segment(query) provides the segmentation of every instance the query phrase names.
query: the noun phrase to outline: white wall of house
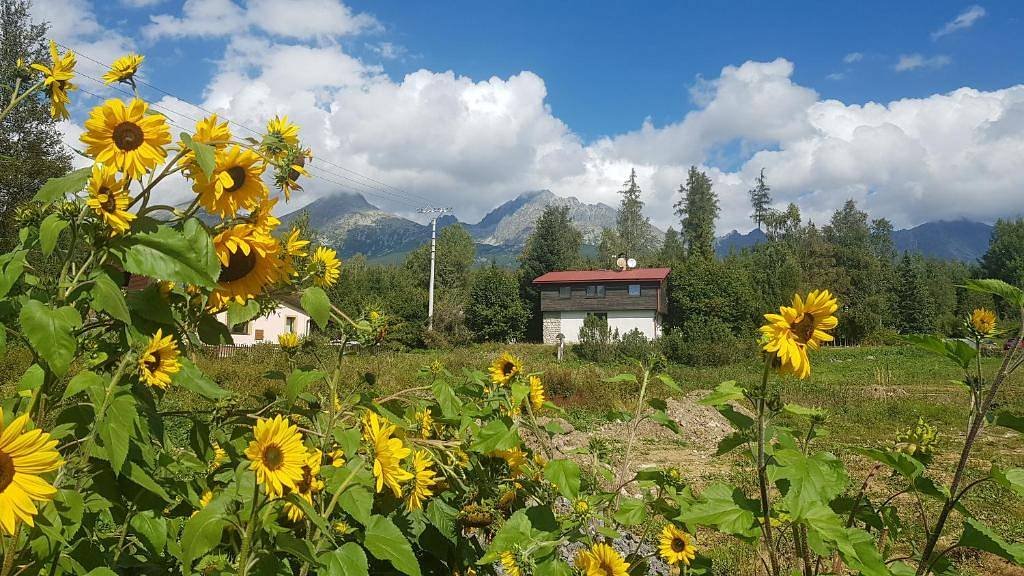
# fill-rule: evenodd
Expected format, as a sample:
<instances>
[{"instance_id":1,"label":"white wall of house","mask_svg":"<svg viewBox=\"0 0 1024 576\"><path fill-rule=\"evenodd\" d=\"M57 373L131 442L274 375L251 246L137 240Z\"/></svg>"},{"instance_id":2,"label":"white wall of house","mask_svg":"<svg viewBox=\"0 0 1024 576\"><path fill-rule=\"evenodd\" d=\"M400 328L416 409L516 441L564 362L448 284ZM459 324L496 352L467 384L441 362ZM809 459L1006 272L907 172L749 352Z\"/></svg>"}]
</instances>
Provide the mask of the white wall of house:
<instances>
[{"instance_id":1,"label":"white wall of house","mask_svg":"<svg viewBox=\"0 0 1024 576\"><path fill-rule=\"evenodd\" d=\"M268 343L277 344L279 335L288 332L293 332L304 338L309 333L310 317L302 311L285 304L279 304L278 308L269 315L253 319L242 326L231 327L233 343L237 345L250 345L260 343ZM225 311L217 315L219 321L226 324L228 319Z\"/></svg>"},{"instance_id":2,"label":"white wall of house","mask_svg":"<svg viewBox=\"0 0 1024 576\"><path fill-rule=\"evenodd\" d=\"M659 318L654 310L631 310L627 311L607 311L607 317L608 325L612 331L617 330L621 336L634 329L638 329L649 339L654 339L661 335ZM553 344L557 343L556 337L558 333L563 334L567 343L574 343L578 341L579 332L588 313L584 311L570 311L552 312L544 312L544 326L543 335L545 344Z\"/></svg>"}]
</instances>

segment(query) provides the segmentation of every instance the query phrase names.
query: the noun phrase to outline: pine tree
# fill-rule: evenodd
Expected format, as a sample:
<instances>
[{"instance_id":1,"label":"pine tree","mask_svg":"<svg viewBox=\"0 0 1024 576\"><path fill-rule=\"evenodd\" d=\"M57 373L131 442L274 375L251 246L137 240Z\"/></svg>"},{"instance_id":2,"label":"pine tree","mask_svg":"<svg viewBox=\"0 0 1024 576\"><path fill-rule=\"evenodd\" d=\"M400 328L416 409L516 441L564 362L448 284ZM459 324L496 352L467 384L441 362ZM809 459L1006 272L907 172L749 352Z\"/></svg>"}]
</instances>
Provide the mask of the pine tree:
<instances>
[{"instance_id":1,"label":"pine tree","mask_svg":"<svg viewBox=\"0 0 1024 576\"><path fill-rule=\"evenodd\" d=\"M528 239L519 258L520 290L523 300L532 312L526 336L540 340L541 334L542 319L539 309L539 293L532 283L534 279L550 271L567 270L579 265L581 260L582 234L573 224L568 214L568 206L547 205L538 219L534 230Z\"/></svg>"},{"instance_id":2,"label":"pine tree","mask_svg":"<svg viewBox=\"0 0 1024 576\"><path fill-rule=\"evenodd\" d=\"M770 188L766 181L765 170L762 168L758 177L756 178L754 187L748 191L750 198L751 205L753 210L751 216L757 227L760 231L761 226L770 210L771 199L770 194Z\"/></svg>"},{"instance_id":3,"label":"pine tree","mask_svg":"<svg viewBox=\"0 0 1024 576\"><path fill-rule=\"evenodd\" d=\"M0 122L0 252L6 251L18 230L13 221L14 210L22 203L32 198L47 179L65 174L71 167L71 156L62 143L61 135L49 113L49 105L40 93L23 101ZM0 100L6 103L10 98L10 90L14 86L17 72L16 62L20 57L25 63L48 62L49 54L45 42L47 31L46 24L33 24L30 20L30 6L28 0L0 0Z\"/></svg>"},{"instance_id":4,"label":"pine tree","mask_svg":"<svg viewBox=\"0 0 1024 576\"><path fill-rule=\"evenodd\" d=\"M644 203L640 198L641 190L636 180L636 173L634 168L624 184L624 188L619 193L623 195L618 213L616 230L620 244L620 251L634 258L644 258L652 252L654 242L650 232L651 228L650 219L642 214Z\"/></svg>"},{"instance_id":5,"label":"pine tree","mask_svg":"<svg viewBox=\"0 0 1024 576\"><path fill-rule=\"evenodd\" d=\"M685 250L680 235L675 229L670 226L666 231L658 259L660 264L667 265L682 261L685 255Z\"/></svg>"},{"instance_id":6,"label":"pine tree","mask_svg":"<svg viewBox=\"0 0 1024 576\"><path fill-rule=\"evenodd\" d=\"M680 186L679 192L682 197L674 206L677 214L681 219L681 235L686 248L687 256L708 259L714 258L715 232L715 221L719 213L718 197L713 190L711 180L693 165L689 171L686 184Z\"/></svg>"},{"instance_id":7,"label":"pine tree","mask_svg":"<svg viewBox=\"0 0 1024 576\"><path fill-rule=\"evenodd\" d=\"M928 333L934 330L935 324L932 303L932 297L925 272L922 258L918 255L905 254L900 260L896 270L896 292L894 296L893 306L896 318L896 327L902 333Z\"/></svg>"},{"instance_id":8,"label":"pine tree","mask_svg":"<svg viewBox=\"0 0 1024 576\"><path fill-rule=\"evenodd\" d=\"M1019 218L1014 220L998 220L993 229L988 250L981 260L981 265L985 276L1002 280L1020 287L1024 287L1024 219Z\"/></svg>"},{"instance_id":9,"label":"pine tree","mask_svg":"<svg viewBox=\"0 0 1024 576\"><path fill-rule=\"evenodd\" d=\"M883 263L890 263L895 261L897 255L895 246L892 237L894 230L892 223L886 218L879 218L871 221L870 235L872 244L876 257L880 259Z\"/></svg>"}]
</instances>

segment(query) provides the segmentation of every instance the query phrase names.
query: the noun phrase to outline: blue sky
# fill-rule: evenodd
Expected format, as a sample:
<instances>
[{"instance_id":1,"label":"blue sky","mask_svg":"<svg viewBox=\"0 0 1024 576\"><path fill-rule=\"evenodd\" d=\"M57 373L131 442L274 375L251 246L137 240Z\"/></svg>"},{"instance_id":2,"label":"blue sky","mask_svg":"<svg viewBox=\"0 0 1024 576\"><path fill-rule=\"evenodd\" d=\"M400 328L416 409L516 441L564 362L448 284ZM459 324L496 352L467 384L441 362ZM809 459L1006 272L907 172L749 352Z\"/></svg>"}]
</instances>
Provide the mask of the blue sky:
<instances>
[{"instance_id":1,"label":"blue sky","mask_svg":"<svg viewBox=\"0 0 1024 576\"><path fill-rule=\"evenodd\" d=\"M615 192L631 167L638 167L652 217L662 227L673 222L668 207L688 165L707 168L722 196L724 229L745 226L745 191L758 169L766 166L779 204L799 199L806 214L820 220L849 196L907 226L936 218L995 219L1008 209L987 197L918 206L927 193L951 198L980 194L970 179L982 172L987 194L1018 189L1002 158L1023 151L1015 127L1022 67L1020 36L1024 3L882 2L436 2L308 0L119 0L36 0L39 17L55 20L54 35L88 55L107 61L126 48L147 55L146 78L185 100L255 124L271 112L289 114L323 130L312 142L330 161L408 192L459 205L468 221L522 191L541 187L588 201L616 202ZM976 140L978 149L961 151L950 143ZM989 159L977 166L964 166L965 157ZM311 195L331 192L327 185L311 187ZM172 109L190 109L187 103L166 101ZM75 109L80 119L90 103ZM1010 130L1015 137L990 137Z\"/></svg>"}]
</instances>

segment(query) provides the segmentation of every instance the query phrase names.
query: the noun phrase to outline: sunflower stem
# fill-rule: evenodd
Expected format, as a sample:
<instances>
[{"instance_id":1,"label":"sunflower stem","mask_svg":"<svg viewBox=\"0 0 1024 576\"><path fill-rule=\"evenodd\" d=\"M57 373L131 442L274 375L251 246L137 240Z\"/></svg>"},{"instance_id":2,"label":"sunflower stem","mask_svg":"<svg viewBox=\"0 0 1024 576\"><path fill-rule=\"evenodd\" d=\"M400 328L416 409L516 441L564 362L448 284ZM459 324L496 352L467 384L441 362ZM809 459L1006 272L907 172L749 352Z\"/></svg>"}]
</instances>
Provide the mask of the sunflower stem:
<instances>
[{"instance_id":1,"label":"sunflower stem","mask_svg":"<svg viewBox=\"0 0 1024 576\"><path fill-rule=\"evenodd\" d=\"M650 374L650 368L644 368L641 386L637 402L637 406L633 417L622 464L617 478L618 482L622 483L628 471L632 448L639 426L645 397ZM616 492L616 501L618 501L620 491Z\"/></svg>"},{"instance_id":2,"label":"sunflower stem","mask_svg":"<svg viewBox=\"0 0 1024 576\"><path fill-rule=\"evenodd\" d=\"M12 98L7 107L0 111L0 122L23 100L36 90L43 86L44 82L40 81L27 89L19 95L17 95L18 82L20 84L20 78L16 84L14 93L12 91Z\"/></svg>"},{"instance_id":3,"label":"sunflower stem","mask_svg":"<svg viewBox=\"0 0 1024 576\"><path fill-rule=\"evenodd\" d=\"M245 576L248 572L251 543L254 533L256 521L256 515L259 508L257 504L259 497L259 482L254 482L254 486L252 508L245 530L237 559L237 572L239 576Z\"/></svg>"},{"instance_id":4,"label":"sunflower stem","mask_svg":"<svg viewBox=\"0 0 1024 576\"><path fill-rule=\"evenodd\" d=\"M769 555L772 576L779 576L780 572L779 560L776 551L770 515L771 506L768 493L768 482L766 470L765 444L766 420L766 400L768 379L772 363L773 355L765 353L765 361L760 390L757 401L757 470L761 504L763 540Z\"/></svg>"}]
</instances>

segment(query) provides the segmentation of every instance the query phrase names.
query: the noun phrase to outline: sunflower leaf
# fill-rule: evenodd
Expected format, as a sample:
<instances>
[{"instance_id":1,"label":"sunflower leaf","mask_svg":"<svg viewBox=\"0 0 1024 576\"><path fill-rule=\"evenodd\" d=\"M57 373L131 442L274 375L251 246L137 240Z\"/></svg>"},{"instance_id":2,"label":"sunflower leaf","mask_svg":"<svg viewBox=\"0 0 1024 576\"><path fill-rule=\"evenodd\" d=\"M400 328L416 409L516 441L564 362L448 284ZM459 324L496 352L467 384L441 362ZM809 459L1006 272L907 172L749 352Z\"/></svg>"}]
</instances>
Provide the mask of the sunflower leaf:
<instances>
[{"instance_id":1,"label":"sunflower leaf","mask_svg":"<svg viewBox=\"0 0 1024 576\"><path fill-rule=\"evenodd\" d=\"M724 405L729 402L741 399L745 397L745 389L737 385L736 381L726 381L719 384L715 390L705 396L700 402L700 404L717 407Z\"/></svg>"},{"instance_id":2,"label":"sunflower leaf","mask_svg":"<svg viewBox=\"0 0 1024 576\"><path fill-rule=\"evenodd\" d=\"M220 272L220 264L208 233L196 219L188 219L180 231L163 224L156 225L153 230L134 234L125 240L124 266L127 271L139 275L206 287L214 287Z\"/></svg>"},{"instance_id":3,"label":"sunflower leaf","mask_svg":"<svg viewBox=\"0 0 1024 576\"><path fill-rule=\"evenodd\" d=\"M395 525L389 518L375 514L366 525L364 543L367 549L376 558L390 562L395 569L409 576L421 576L419 564L412 550L409 540Z\"/></svg>"},{"instance_id":4,"label":"sunflower leaf","mask_svg":"<svg viewBox=\"0 0 1024 576\"><path fill-rule=\"evenodd\" d=\"M215 157L215 149L209 145L191 138L187 133L182 132L180 136L182 140L194 153L196 160L207 179L211 179L216 166Z\"/></svg>"},{"instance_id":5,"label":"sunflower leaf","mask_svg":"<svg viewBox=\"0 0 1024 576\"><path fill-rule=\"evenodd\" d=\"M51 202L64 197L68 194L81 191L84 187L89 178L91 171L91 166L73 171L62 177L48 179L33 198L34 201L45 202Z\"/></svg>"},{"instance_id":6,"label":"sunflower leaf","mask_svg":"<svg viewBox=\"0 0 1024 576\"><path fill-rule=\"evenodd\" d=\"M580 468L575 462L565 459L556 459L548 462L544 468L544 478L556 486L560 493L571 501L573 501L578 498L580 483Z\"/></svg>"},{"instance_id":7,"label":"sunflower leaf","mask_svg":"<svg viewBox=\"0 0 1024 576\"><path fill-rule=\"evenodd\" d=\"M964 522L964 528L957 545L978 550L988 552L1020 565L1024 565L1024 543L1011 544L989 527L976 519L968 517Z\"/></svg>"},{"instance_id":8,"label":"sunflower leaf","mask_svg":"<svg viewBox=\"0 0 1024 576\"><path fill-rule=\"evenodd\" d=\"M54 309L37 300L27 300L22 308L19 318L23 331L33 349L46 363L55 375L62 376L66 373L77 348L77 342L72 333L83 322L76 308L66 306Z\"/></svg>"},{"instance_id":9,"label":"sunflower leaf","mask_svg":"<svg viewBox=\"0 0 1024 576\"><path fill-rule=\"evenodd\" d=\"M329 299L325 291L318 287L310 287L303 291L300 301L302 307L318 325L322 329L326 328L330 318L331 308Z\"/></svg>"},{"instance_id":10,"label":"sunflower leaf","mask_svg":"<svg viewBox=\"0 0 1024 576\"><path fill-rule=\"evenodd\" d=\"M45 256L49 256L53 251L62 231L68 227L69 223L61 218L59 213L51 213L41 222L39 231L41 251Z\"/></svg>"},{"instance_id":11,"label":"sunflower leaf","mask_svg":"<svg viewBox=\"0 0 1024 576\"><path fill-rule=\"evenodd\" d=\"M93 305L97 310L106 312L112 317L126 324L131 324L131 319L126 300L119 286L105 272L98 274L95 278L91 293Z\"/></svg>"},{"instance_id":12,"label":"sunflower leaf","mask_svg":"<svg viewBox=\"0 0 1024 576\"><path fill-rule=\"evenodd\" d=\"M174 383L211 400L219 400L230 395L229 391L222 388L200 370L188 359L179 357L179 361L181 368L178 373L174 375L173 380Z\"/></svg>"},{"instance_id":13,"label":"sunflower leaf","mask_svg":"<svg viewBox=\"0 0 1024 576\"><path fill-rule=\"evenodd\" d=\"M362 548L354 542L347 542L338 549L319 555L319 562L324 569L318 573L330 576L369 576L367 556Z\"/></svg>"},{"instance_id":14,"label":"sunflower leaf","mask_svg":"<svg viewBox=\"0 0 1024 576\"><path fill-rule=\"evenodd\" d=\"M750 499L738 489L722 483L713 483L702 492L698 501L684 508L678 518L681 522L698 526L712 526L725 533L750 541L760 533L755 515L759 510L759 503L755 500Z\"/></svg>"}]
</instances>

